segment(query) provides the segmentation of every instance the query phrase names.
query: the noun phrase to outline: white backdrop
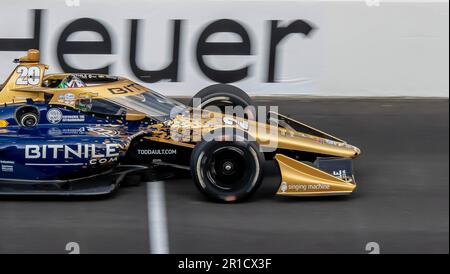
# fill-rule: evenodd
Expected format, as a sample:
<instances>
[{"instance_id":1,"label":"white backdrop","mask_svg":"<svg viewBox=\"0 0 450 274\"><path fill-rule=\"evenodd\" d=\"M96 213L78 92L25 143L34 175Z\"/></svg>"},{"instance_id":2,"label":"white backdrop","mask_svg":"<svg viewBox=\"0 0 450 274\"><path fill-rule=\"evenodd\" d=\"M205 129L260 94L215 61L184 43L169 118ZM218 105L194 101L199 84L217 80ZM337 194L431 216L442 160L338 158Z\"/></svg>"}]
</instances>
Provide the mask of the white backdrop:
<instances>
[{"instance_id":1,"label":"white backdrop","mask_svg":"<svg viewBox=\"0 0 450 274\"><path fill-rule=\"evenodd\" d=\"M182 20L180 24L179 58L175 67L177 77L144 84L167 95L192 95L202 88L215 82L201 70L197 58L198 41L203 31L214 22L221 19L231 20L248 34L248 52L241 55L206 55L201 58L204 66L217 70L214 77L221 77L221 70L236 70L247 67L247 71L235 84L253 95L305 94L319 96L426 96L449 97L449 18L448 1L334 1L209 1L67 0L42 1L2 0L0 12L0 79L5 79L13 68L12 60L24 53L12 51L6 44L20 45L19 39L32 39L35 22L35 9L42 9L39 46L45 63L50 64L50 72L60 72L63 67L58 59L57 47L64 29L79 18L93 18L104 27L111 39L111 54L63 54L64 62L71 67L82 70L98 68L109 65L109 74L126 76L139 81L137 73L132 71L130 61L131 19L139 19L139 29L137 33L136 66L143 70L161 70L172 61L173 20ZM277 33L271 29L270 20L277 20L278 32L290 25L296 30L294 22L302 22L304 31L306 25L312 28L307 36L297 33L289 33L277 45L273 66L273 82L268 81L271 33ZM243 43L245 36L221 30L208 37L207 42ZM97 32L78 31L70 35L67 41L104 41L103 37ZM149 73L147 80L153 77L154 73Z\"/></svg>"}]
</instances>

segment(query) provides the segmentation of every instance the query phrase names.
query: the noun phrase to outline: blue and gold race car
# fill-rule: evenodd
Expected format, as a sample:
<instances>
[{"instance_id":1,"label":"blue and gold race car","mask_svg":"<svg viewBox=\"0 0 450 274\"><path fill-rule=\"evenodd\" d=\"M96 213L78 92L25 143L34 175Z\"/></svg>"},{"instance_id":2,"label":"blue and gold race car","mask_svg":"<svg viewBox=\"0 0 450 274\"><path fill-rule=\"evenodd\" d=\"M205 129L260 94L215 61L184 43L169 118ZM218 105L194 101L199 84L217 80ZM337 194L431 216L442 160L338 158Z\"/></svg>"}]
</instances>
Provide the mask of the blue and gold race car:
<instances>
[{"instance_id":1,"label":"blue and gold race car","mask_svg":"<svg viewBox=\"0 0 450 274\"><path fill-rule=\"evenodd\" d=\"M266 160L275 160L279 167L280 183L277 195L296 196L351 194L356 187L351 160L360 154L360 150L340 139L277 113L269 112L256 112L250 98L238 88L221 84L211 86L199 92L187 106L159 94L139 84L125 78L96 74L44 74L48 67L40 62L39 50L29 50L27 56L16 60L17 66L0 89L0 195L98 195L111 193L121 185L131 185L158 178L159 167L190 170L195 184L201 192L214 201L233 202L241 201L251 196L260 186L263 174L262 164ZM222 111L230 106L244 109L241 115L229 114Z\"/></svg>"}]
</instances>

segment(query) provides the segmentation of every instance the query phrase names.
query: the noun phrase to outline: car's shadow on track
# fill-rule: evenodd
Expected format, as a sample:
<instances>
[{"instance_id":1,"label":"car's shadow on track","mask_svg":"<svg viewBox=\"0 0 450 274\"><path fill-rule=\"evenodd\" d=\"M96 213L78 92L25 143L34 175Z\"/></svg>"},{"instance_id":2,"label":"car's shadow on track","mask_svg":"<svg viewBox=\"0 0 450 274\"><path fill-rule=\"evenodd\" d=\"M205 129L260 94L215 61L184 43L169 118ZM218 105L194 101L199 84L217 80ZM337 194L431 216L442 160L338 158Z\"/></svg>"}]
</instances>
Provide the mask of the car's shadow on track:
<instances>
[{"instance_id":1,"label":"car's shadow on track","mask_svg":"<svg viewBox=\"0 0 450 274\"><path fill-rule=\"evenodd\" d=\"M255 194L248 199L240 202L230 204L228 203L212 202L199 192L194 185L191 178L187 177L182 179L167 180L166 183L167 194L178 201L182 200L190 202L205 204L228 205L237 204L235 205L251 203L250 204L262 202L285 203L325 202L345 202L350 200L357 199L360 194L329 196L313 196L309 197L303 196L277 196L276 194L279 187L279 178L276 176L266 176L263 181L261 186Z\"/></svg>"},{"instance_id":2,"label":"car's shadow on track","mask_svg":"<svg viewBox=\"0 0 450 274\"><path fill-rule=\"evenodd\" d=\"M108 194L80 196L69 195L65 196L39 195L4 195L0 196L0 202L5 201L40 202L88 202L107 201L129 195L134 195L134 192L146 191L144 185L153 181L157 181L164 180L166 188L166 194L178 200L184 200L190 202L210 204L229 204L213 202L209 200L197 190L188 171L179 171L172 176L156 178L147 182L143 182L138 186L122 186L113 192ZM345 202L352 199L356 199L362 194L357 192L351 195L333 196L314 196L310 197L292 196L276 196L281 179L276 167L274 161L266 161L264 164L264 178L261 186L253 196L246 200L235 204L255 203L262 202L289 203L322 202Z\"/></svg>"},{"instance_id":3,"label":"car's shadow on track","mask_svg":"<svg viewBox=\"0 0 450 274\"><path fill-rule=\"evenodd\" d=\"M302 202L346 202L355 198L348 195L342 195L340 196L313 196L309 197L291 196L284 196L286 197L277 196L273 197L274 200L278 202L290 203L295 202L295 203Z\"/></svg>"},{"instance_id":4,"label":"car's shadow on track","mask_svg":"<svg viewBox=\"0 0 450 274\"><path fill-rule=\"evenodd\" d=\"M241 202L233 203L227 203L213 202L208 199L197 190L192 179L188 173L180 174L181 176L171 179L165 180L166 193L169 197L169 200L172 200L204 204L229 205L236 204L234 205L263 202L284 203L298 203L319 202L323 203L330 202L346 202L350 200L356 199L362 194L357 192L350 195L324 196L313 196L309 197L303 196L276 196L281 180L275 161L266 161L264 164L264 178L260 187L253 196L248 199Z\"/></svg>"},{"instance_id":5,"label":"car's shadow on track","mask_svg":"<svg viewBox=\"0 0 450 274\"><path fill-rule=\"evenodd\" d=\"M174 177L179 176L182 178L189 177L189 173L185 171L180 171L167 173L167 171L161 170L159 174L146 174L142 177L141 182L134 185L121 185L116 189L109 193L90 194L86 195L74 194L66 193L68 194L37 194L0 194L0 201L12 201L35 202L69 201L94 201L106 201L125 196L129 194L133 195L133 192L145 191L145 184L154 181L165 181Z\"/></svg>"},{"instance_id":6,"label":"car's shadow on track","mask_svg":"<svg viewBox=\"0 0 450 274\"><path fill-rule=\"evenodd\" d=\"M43 201L41 202L56 201L97 201L106 200L118 195L117 193L108 194L91 196L63 196L41 195L38 196L34 195L8 195L0 196L0 201L15 201L32 202L36 202Z\"/></svg>"},{"instance_id":7,"label":"car's shadow on track","mask_svg":"<svg viewBox=\"0 0 450 274\"><path fill-rule=\"evenodd\" d=\"M21 195L17 194L13 195L0 195L0 202L5 201L11 201L34 202L52 202L67 201L65 202L71 201L75 202L80 201L86 202L87 201L103 201L117 198L124 194L120 192L122 192L134 189L138 191L139 187L137 186L127 186L118 189L111 193L106 194L90 195L66 195L68 196L60 195L50 195L52 194L46 195L45 194L39 195Z\"/></svg>"}]
</instances>

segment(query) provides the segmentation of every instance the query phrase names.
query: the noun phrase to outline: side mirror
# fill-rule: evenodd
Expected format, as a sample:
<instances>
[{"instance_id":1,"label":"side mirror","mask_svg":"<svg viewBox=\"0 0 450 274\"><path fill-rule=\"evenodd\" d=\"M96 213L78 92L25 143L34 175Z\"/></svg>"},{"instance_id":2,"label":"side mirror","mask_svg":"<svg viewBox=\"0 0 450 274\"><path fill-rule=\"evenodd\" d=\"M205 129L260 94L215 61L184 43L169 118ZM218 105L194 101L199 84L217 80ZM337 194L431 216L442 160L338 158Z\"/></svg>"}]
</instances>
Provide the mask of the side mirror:
<instances>
[{"instance_id":1,"label":"side mirror","mask_svg":"<svg viewBox=\"0 0 450 274\"><path fill-rule=\"evenodd\" d=\"M144 115L146 114L140 113L136 112L138 113L127 113L125 117L126 121L139 121L143 120L148 116Z\"/></svg>"}]
</instances>

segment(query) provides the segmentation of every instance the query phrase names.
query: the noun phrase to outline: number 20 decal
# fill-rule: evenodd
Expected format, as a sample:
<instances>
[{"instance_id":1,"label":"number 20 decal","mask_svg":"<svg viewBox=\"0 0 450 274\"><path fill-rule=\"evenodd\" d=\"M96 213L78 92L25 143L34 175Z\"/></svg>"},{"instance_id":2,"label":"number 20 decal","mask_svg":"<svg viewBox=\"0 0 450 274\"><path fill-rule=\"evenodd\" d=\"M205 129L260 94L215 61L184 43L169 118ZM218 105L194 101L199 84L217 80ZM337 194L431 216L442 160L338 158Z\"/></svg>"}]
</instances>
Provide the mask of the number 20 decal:
<instances>
[{"instance_id":1,"label":"number 20 decal","mask_svg":"<svg viewBox=\"0 0 450 274\"><path fill-rule=\"evenodd\" d=\"M20 74L16 82L17 85L35 85L39 84L40 80L40 68L38 67L26 67L22 66L18 68L16 72Z\"/></svg>"}]
</instances>

